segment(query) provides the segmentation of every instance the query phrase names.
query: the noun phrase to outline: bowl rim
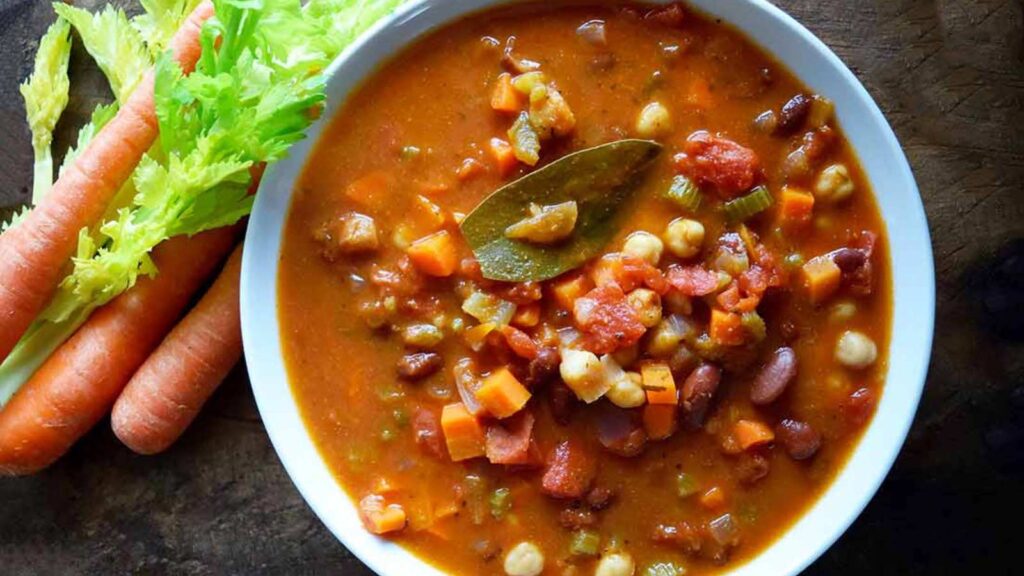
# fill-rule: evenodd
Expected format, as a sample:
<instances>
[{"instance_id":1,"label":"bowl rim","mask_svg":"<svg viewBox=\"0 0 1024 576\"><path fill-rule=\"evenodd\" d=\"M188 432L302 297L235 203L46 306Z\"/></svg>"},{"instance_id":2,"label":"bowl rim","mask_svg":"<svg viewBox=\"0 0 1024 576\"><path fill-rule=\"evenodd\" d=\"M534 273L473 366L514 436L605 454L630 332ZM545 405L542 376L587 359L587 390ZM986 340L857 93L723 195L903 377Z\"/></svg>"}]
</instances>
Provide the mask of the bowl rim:
<instances>
[{"instance_id":1,"label":"bowl rim","mask_svg":"<svg viewBox=\"0 0 1024 576\"><path fill-rule=\"evenodd\" d=\"M825 44L785 12L765 0L688 0L686 4L732 25L812 89L835 100L838 119L867 176L880 207L887 232L892 283L892 321L886 382L874 416L845 464L818 499L783 534L756 555L727 571L736 576L797 574L824 553L861 513L890 471L913 421L926 379L934 327L935 277L929 230L919 190L898 139L879 108L859 80ZM443 572L394 543L371 535L361 528L354 500L332 475L306 429L291 390L283 359L277 301L278 268L283 224L287 218L295 182L330 119L343 107L349 93L398 53L428 33L474 13L530 0L413 0L380 21L338 57L328 69L328 107L304 139L264 175L250 221L243 254L240 301L244 349L255 400L274 449L305 501L340 542L376 573L386 576L408 573L439 574Z\"/></svg>"}]
</instances>

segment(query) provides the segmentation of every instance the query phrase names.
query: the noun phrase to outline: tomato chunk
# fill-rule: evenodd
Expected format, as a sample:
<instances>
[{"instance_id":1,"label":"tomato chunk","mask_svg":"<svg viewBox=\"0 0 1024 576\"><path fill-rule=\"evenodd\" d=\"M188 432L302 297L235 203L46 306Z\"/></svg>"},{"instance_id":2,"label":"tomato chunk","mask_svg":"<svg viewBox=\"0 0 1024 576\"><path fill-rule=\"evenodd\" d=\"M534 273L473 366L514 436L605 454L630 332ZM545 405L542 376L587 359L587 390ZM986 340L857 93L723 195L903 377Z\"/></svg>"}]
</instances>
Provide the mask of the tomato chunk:
<instances>
[{"instance_id":1,"label":"tomato chunk","mask_svg":"<svg viewBox=\"0 0 1024 576\"><path fill-rule=\"evenodd\" d=\"M439 458L447 458L448 456L441 428L439 415L433 411L421 408L416 410L411 422L415 440L420 447L430 454Z\"/></svg>"},{"instance_id":2,"label":"tomato chunk","mask_svg":"<svg viewBox=\"0 0 1024 576\"><path fill-rule=\"evenodd\" d=\"M706 131L698 131L689 136L681 154L677 154L674 160L679 169L700 183L713 186L722 198L727 199L735 198L750 189L756 181L760 172L760 161L754 151L731 140L713 135Z\"/></svg>"},{"instance_id":3,"label":"tomato chunk","mask_svg":"<svg viewBox=\"0 0 1024 576\"><path fill-rule=\"evenodd\" d=\"M545 494L557 498L579 498L586 494L594 480L597 472L596 462L578 440L566 440L556 446L542 479L542 489Z\"/></svg>"},{"instance_id":4,"label":"tomato chunk","mask_svg":"<svg viewBox=\"0 0 1024 576\"><path fill-rule=\"evenodd\" d=\"M646 331L634 308L630 306L622 289L616 284L609 284L592 290L583 297L576 300L573 310L577 325L583 333L583 346L596 354L609 353L636 343Z\"/></svg>"},{"instance_id":5,"label":"tomato chunk","mask_svg":"<svg viewBox=\"0 0 1024 576\"><path fill-rule=\"evenodd\" d=\"M708 270L699 265L683 266L674 265L669 268L667 276L668 283L682 294L688 296L703 296L714 292L719 284L719 277L717 273Z\"/></svg>"},{"instance_id":6,"label":"tomato chunk","mask_svg":"<svg viewBox=\"0 0 1024 576\"><path fill-rule=\"evenodd\" d=\"M512 465L524 465L540 463L533 459L531 447L535 449L532 436L535 419L534 415L527 409L518 414L499 423L492 424L487 428L485 449L488 460L493 464Z\"/></svg>"}]
</instances>

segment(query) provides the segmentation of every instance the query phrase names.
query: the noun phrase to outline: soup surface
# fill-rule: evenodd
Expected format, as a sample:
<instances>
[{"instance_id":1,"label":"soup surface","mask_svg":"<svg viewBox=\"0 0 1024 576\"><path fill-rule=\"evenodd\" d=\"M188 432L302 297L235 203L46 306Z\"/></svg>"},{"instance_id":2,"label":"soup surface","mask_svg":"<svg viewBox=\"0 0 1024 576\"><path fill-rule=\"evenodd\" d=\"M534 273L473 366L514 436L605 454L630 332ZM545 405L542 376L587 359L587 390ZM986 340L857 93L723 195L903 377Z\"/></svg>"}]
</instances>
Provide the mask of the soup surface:
<instances>
[{"instance_id":1,"label":"soup surface","mask_svg":"<svg viewBox=\"0 0 1024 576\"><path fill-rule=\"evenodd\" d=\"M283 347L293 390L311 434L340 484L358 502L368 529L395 540L429 562L454 574L711 574L741 563L776 540L833 480L865 427L882 392L891 314L891 291L884 229L868 184L834 120L829 100L808 92L793 75L729 27L677 6L533 6L478 14L421 39L370 78L331 122L300 179L286 227L279 283ZM589 151L545 188L528 179L499 194L516 215L508 227L488 206L468 215L500 187L576 151L625 139L596 163ZM471 221L486 223L504 245L559 257L540 267L509 261L468 232ZM612 173L632 161L624 150L642 150L654 160L636 162L621 181ZM590 174L593 194L570 184ZM580 238L589 233L600 249L594 254Z\"/></svg>"}]
</instances>

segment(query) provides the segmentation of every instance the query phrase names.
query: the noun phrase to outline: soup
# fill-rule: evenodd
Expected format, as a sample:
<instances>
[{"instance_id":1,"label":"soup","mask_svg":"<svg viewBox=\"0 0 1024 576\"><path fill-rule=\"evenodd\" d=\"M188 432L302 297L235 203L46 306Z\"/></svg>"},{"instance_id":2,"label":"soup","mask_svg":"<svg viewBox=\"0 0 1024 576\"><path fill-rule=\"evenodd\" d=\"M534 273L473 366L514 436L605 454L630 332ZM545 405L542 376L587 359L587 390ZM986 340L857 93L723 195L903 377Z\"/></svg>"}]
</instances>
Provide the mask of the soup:
<instances>
[{"instance_id":1,"label":"soup","mask_svg":"<svg viewBox=\"0 0 1024 576\"><path fill-rule=\"evenodd\" d=\"M770 545L816 500L848 459L882 392L891 314L891 291L884 229L869 186L824 97L810 93L793 75L733 29L679 6L625 6L518 6L472 16L417 41L366 81L329 123L300 180L286 225L279 283L283 348L293 392L321 455L360 509L367 529L397 542L428 562L454 574L712 574L737 565Z\"/></svg>"}]
</instances>

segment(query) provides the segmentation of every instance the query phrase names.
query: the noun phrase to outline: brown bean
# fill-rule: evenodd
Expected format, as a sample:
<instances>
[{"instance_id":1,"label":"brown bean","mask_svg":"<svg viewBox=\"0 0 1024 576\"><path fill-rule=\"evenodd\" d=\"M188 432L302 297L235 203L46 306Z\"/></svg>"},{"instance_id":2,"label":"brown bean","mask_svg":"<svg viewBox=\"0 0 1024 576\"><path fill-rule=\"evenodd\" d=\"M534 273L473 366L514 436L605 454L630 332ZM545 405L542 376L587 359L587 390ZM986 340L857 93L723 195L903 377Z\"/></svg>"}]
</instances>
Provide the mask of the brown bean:
<instances>
[{"instance_id":1,"label":"brown bean","mask_svg":"<svg viewBox=\"0 0 1024 576\"><path fill-rule=\"evenodd\" d=\"M776 439L794 460L803 460L811 457L819 450L821 443L821 435L807 423L791 419L783 419L776 427Z\"/></svg>"},{"instance_id":2,"label":"brown bean","mask_svg":"<svg viewBox=\"0 0 1024 576\"><path fill-rule=\"evenodd\" d=\"M594 511L598 511L606 509L611 503L615 496L615 492L611 489L606 487L598 486L591 489L586 496L586 503L589 508Z\"/></svg>"},{"instance_id":3,"label":"brown bean","mask_svg":"<svg viewBox=\"0 0 1024 576\"><path fill-rule=\"evenodd\" d=\"M682 387L681 400L682 421L689 429L698 429L703 425L706 414L714 395L718 388L721 378L721 369L712 364L703 364L694 370L686 379Z\"/></svg>"},{"instance_id":4,"label":"brown bean","mask_svg":"<svg viewBox=\"0 0 1024 576\"><path fill-rule=\"evenodd\" d=\"M776 132L777 134L784 135L792 134L801 128L804 124L810 111L813 100L808 96L804 94L797 94L784 104L780 112Z\"/></svg>"},{"instance_id":5,"label":"brown bean","mask_svg":"<svg viewBox=\"0 0 1024 576\"><path fill-rule=\"evenodd\" d=\"M557 349L550 347L542 347L538 352L537 356L530 361L527 369L528 373L526 379L527 384L531 386L537 386L546 382L558 373L560 357Z\"/></svg>"},{"instance_id":6,"label":"brown bean","mask_svg":"<svg viewBox=\"0 0 1024 576\"><path fill-rule=\"evenodd\" d=\"M791 347L781 347L775 351L771 357L762 367L756 375L751 384L750 395L752 402L757 405L765 405L773 402L782 395L796 375L797 369L797 361L795 353Z\"/></svg>"},{"instance_id":7,"label":"brown bean","mask_svg":"<svg viewBox=\"0 0 1024 576\"><path fill-rule=\"evenodd\" d=\"M865 265L867 257L864 251L851 248L840 248L830 253L832 260L840 269L845 274L853 272Z\"/></svg>"},{"instance_id":8,"label":"brown bean","mask_svg":"<svg viewBox=\"0 0 1024 576\"><path fill-rule=\"evenodd\" d=\"M561 511L559 515L559 523L565 528L569 530L578 530L592 526L596 523L596 519L592 511L583 509L570 507Z\"/></svg>"},{"instance_id":9,"label":"brown bean","mask_svg":"<svg viewBox=\"0 0 1024 576\"><path fill-rule=\"evenodd\" d=\"M430 376L442 367L443 363L443 359L439 354L430 352L418 352L404 355L397 363L397 371L399 376L404 379L411 380L417 380Z\"/></svg>"}]
</instances>

